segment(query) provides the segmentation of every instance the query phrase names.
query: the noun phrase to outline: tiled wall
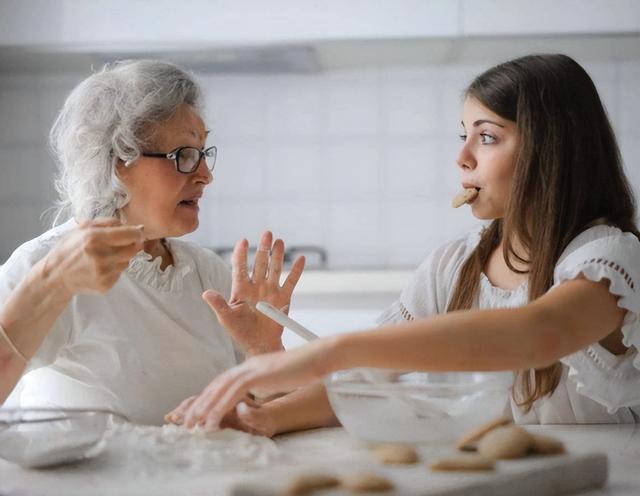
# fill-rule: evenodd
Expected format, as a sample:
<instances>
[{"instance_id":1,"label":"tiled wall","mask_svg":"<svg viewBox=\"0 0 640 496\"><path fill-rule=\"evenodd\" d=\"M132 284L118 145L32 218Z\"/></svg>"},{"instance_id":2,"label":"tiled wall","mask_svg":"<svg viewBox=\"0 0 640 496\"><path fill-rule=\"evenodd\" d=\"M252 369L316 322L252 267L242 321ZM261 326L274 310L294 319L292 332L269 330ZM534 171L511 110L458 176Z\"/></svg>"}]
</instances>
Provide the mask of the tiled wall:
<instances>
[{"instance_id":1,"label":"tiled wall","mask_svg":"<svg viewBox=\"0 0 640 496\"><path fill-rule=\"evenodd\" d=\"M201 210L201 228L189 237L207 246L228 246L243 236L254 240L267 227L293 245L321 245L328 251L330 267L414 267L433 248L477 224L467 209L452 210L449 205L459 180L455 162L460 126L460 93L473 76L487 68L486 63L358 70L301 75L200 76L207 95L208 122L213 132L210 142L219 145L219 162ZM46 149L46 133L65 95L84 75L0 75L0 261L5 259L16 246L45 229L40 216L53 199L52 175L54 167ZM616 130L631 179L636 187L640 184L640 171L637 117L640 113L640 60L583 63L596 82Z\"/></svg>"}]
</instances>

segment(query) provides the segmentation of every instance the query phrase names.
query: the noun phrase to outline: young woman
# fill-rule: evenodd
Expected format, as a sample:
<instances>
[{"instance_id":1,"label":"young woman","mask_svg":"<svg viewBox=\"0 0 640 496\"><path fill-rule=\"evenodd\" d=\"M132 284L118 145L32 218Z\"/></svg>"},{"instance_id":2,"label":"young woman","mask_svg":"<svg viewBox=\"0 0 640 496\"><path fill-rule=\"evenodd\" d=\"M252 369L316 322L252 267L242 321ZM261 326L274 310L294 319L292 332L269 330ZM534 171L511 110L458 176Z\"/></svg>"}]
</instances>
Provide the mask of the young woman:
<instances>
[{"instance_id":1,"label":"young woman","mask_svg":"<svg viewBox=\"0 0 640 496\"><path fill-rule=\"evenodd\" d=\"M258 356L218 376L199 396L187 400L166 417L171 421L216 428L225 414L233 409L249 390L262 395L293 389L317 381L330 372L353 367L373 367L431 371L516 371L510 410L518 423L577 423L636 422L640 414L640 321L640 249L633 196L623 172L615 137L593 82L581 66L565 55L527 56L501 64L478 76L467 89L462 118L463 142L457 159L463 188L471 190L470 206L475 217L490 221L484 229L441 247L429 256L396 303L384 314L379 329L322 339L295 350ZM299 413L305 401L289 402L291 415L307 416L299 425L311 426L314 418L328 420L326 398L315 390L315 413ZM312 390L301 387L294 395Z\"/></svg>"}]
</instances>

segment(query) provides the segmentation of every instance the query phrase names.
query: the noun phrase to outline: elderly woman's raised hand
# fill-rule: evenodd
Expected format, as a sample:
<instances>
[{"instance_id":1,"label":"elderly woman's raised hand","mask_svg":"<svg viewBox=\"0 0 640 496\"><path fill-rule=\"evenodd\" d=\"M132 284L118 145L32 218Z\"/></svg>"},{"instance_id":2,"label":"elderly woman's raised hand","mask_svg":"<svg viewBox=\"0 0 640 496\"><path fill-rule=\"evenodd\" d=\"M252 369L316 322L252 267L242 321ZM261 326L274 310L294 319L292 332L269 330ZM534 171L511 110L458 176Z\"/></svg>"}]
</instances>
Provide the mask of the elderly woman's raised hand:
<instances>
[{"instance_id":1,"label":"elderly woman's raised hand","mask_svg":"<svg viewBox=\"0 0 640 496\"><path fill-rule=\"evenodd\" d=\"M60 243L49 252L44 263L44 272L55 273L62 289L66 290L71 295L82 293L104 293L114 286L123 270L127 268L130 260L136 253L143 249L144 237L142 226L123 226L119 220L112 218L104 218L80 223L79 227L70 232Z\"/></svg>"},{"instance_id":2,"label":"elderly woman's raised hand","mask_svg":"<svg viewBox=\"0 0 640 496\"><path fill-rule=\"evenodd\" d=\"M210 290L203 293L203 297L215 312L220 322L248 355L253 355L282 349L281 337L283 330L281 326L256 310L255 305L258 301L266 301L284 311L288 311L292 293L302 273L305 262L304 257L298 257L293 264L289 273L282 285L280 283L285 247L281 238L272 243L272 232L266 232L262 235L258 248L252 273L248 268L248 240L239 240L234 249L232 260L232 287L229 303L218 293Z\"/></svg>"}]
</instances>

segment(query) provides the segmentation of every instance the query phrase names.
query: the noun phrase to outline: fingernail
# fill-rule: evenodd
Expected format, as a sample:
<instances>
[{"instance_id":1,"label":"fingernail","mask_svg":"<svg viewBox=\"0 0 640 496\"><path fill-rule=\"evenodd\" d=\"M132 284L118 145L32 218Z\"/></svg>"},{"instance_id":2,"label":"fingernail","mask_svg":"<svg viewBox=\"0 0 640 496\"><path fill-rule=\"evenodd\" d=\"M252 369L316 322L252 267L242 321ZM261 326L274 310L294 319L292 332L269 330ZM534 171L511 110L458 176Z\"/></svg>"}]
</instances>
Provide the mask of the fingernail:
<instances>
[{"instance_id":1,"label":"fingernail","mask_svg":"<svg viewBox=\"0 0 640 496\"><path fill-rule=\"evenodd\" d=\"M245 402L241 402L236 406L236 410L239 415L241 415L248 412L249 411L249 407Z\"/></svg>"}]
</instances>

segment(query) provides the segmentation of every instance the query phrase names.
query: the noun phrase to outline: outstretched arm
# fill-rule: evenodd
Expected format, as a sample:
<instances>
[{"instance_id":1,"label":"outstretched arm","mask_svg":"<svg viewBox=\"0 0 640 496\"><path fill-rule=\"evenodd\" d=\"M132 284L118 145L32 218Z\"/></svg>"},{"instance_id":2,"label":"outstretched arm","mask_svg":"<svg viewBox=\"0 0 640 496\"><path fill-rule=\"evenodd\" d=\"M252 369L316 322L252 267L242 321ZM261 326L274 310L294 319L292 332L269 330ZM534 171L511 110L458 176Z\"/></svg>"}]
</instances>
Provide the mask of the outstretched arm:
<instances>
[{"instance_id":1,"label":"outstretched arm","mask_svg":"<svg viewBox=\"0 0 640 496\"><path fill-rule=\"evenodd\" d=\"M528 305L513 309L454 312L404 324L323 339L285 353L274 353L253 358L217 377L191 405L185 415L185 423L189 428L200 422L210 428L216 428L224 414L235 406L246 392L251 391L263 396L292 389L301 385L317 381L330 372L355 367L395 368L409 370L447 371L514 370L544 367L613 333L621 326L625 313L617 304L617 297L609 293L607 280L597 283L584 279L576 279L565 283Z\"/></svg>"}]
</instances>

